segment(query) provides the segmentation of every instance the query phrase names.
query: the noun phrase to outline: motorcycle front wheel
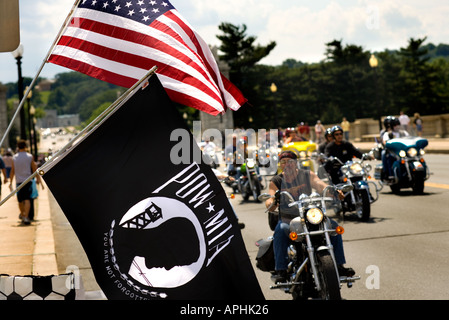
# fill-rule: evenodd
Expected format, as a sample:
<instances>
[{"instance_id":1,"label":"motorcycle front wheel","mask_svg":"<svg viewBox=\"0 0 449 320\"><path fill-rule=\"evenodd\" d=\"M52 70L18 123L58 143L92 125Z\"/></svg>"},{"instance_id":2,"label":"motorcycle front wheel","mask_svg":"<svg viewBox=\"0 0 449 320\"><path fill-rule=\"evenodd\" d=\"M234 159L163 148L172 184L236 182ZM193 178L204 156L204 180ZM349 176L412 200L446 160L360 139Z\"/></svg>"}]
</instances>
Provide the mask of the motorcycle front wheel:
<instances>
[{"instance_id":1,"label":"motorcycle front wheel","mask_svg":"<svg viewBox=\"0 0 449 320\"><path fill-rule=\"evenodd\" d=\"M317 253L318 263L318 275L321 287L319 294L322 300L341 300L340 286L338 276L336 272L334 264L330 254L328 251L321 251Z\"/></svg>"},{"instance_id":2,"label":"motorcycle front wheel","mask_svg":"<svg viewBox=\"0 0 449 320\"><path fill-rule=\"evenodd\" d=\"M363 189L358 192L357 197L358 197L357 202L359 202L356 206L356 211L358 216L361 221L365 222L369 221L370 215L371 203L370 205L369 191L365 189Z\"/></svg>"},{"instance_id":3,"label":"motorcycle front wheel","mask_svg":"<svg viewBox=\"0 0 449 320\"><path fill-rule=\"evenodd\" d=\"M255 198L255 202L260 202L258 198L261 193L261 185L260 180L259 182L257 175L256 177L252 179L253 191L252 189L254 200Z\"/></svg>"}]
</instances>

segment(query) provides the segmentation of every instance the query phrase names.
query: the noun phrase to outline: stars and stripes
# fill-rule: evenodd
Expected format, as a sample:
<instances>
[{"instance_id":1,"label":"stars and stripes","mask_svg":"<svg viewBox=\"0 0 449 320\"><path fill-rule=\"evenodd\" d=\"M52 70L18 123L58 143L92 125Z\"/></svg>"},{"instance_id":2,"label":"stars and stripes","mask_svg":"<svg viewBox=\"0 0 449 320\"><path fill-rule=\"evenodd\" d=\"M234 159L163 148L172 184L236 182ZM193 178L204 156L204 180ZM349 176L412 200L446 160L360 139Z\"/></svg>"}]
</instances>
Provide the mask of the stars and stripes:
<instances>
[{"instance_id":1,"label":"stars and stripes","mask_svg":"<svg viewBox=\"0 0 449 320\"><path fill-rule=\"evenodd\" d=\"M195 108L214 115L224 112L227 108L238 110L246 101L241 92L220 73L217 64L209 47L167 0L82 0L77 7L47 61L84 73L107 82L126 87L130 87L146 74L149 69L156 65L158 77L172 100L178 103Z\"/></svg>"}]
</instances>

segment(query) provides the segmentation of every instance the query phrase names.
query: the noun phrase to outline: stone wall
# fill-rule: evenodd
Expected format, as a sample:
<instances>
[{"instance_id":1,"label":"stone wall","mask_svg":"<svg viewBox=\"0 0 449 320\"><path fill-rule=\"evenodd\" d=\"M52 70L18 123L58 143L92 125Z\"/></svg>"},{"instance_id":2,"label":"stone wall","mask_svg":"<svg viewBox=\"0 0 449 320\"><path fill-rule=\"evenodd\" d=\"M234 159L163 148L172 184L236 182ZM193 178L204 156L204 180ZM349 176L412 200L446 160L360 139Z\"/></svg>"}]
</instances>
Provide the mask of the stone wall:
<instances>
[{"instance_id":1,"label":"stone wall","mask_svg":"<svg viewBox=\"0 0 449 320\"><path fill-rule=\"evenodd\" d=\"M449 138L449 114L443 114L439 115L427 115L421 116L423 123L423 136L430 138ZM379 133L379 123L377 119L365 118L363 119L357 119L351 123L350 139L356 141L372 141ZM332 126L335 124L323 124L327 128ZM412 121L413 123L413 116L409 116L411 119L411 127L413 128ZM410 134L415 135L414 129ZM399 114L394 116L399 117ZM382 124L384 119L382 118Z\"/></svg>"}]
</instances>

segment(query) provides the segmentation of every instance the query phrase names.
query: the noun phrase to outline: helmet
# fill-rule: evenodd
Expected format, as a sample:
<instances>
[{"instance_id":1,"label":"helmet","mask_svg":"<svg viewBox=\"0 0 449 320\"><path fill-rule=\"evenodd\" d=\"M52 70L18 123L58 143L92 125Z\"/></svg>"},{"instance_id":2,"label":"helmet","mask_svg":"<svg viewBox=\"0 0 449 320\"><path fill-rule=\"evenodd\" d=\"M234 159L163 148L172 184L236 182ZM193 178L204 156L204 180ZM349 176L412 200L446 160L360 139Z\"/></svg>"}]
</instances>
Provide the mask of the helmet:
<instances>
[{"instance_id":1,"label":"helmet","mask_svg":"<svg viewBox=\"0 0 449 320\"><path fill-rule=\"evenodd\" d=\"M289 133L293 133L295 132L295 128L288 127L290 128L286 128L284 132L284 136L287 137L291 134Z\"/></svg>"},{"instance_id":2,"label":"helmet","mask_svg":"<svg viewBox=\"0 0 449 320\"><path fill-rule=\"evenodd\" d=\"M395 126L400 124L399 119L393 116L388 116L384 119L384 123L385 129L393 128Z\"/></svg>"},{"instance_id":3,"label":"helmet","mask_svg":"<svg viewBox=\"0 0 449 320\"><path fill-rule=\"evenodd\" d=\"M237 145L237 146L241 147L245 147L247 144L247 140L243 138L242 138L238 140Z\"/></svg>"},{"instance_id":4,"label":"helmet","mask_svg":"<svg viewBox=\"0 0 449 320\"><path fill-rule=\"evenodd\" d=\"M327 137L332 135L331 128L327 128L325 131L325 132L324 136Z\"/></svg>"},{"instance_id":5,"label":"helmet","mask_svg":"<svg viewBox=\"0 0 449 320\"><path fill-rule=\"evenodd\" d=\"M392 117L391 124L392 127L394 127L401 124L400 123L400 122L398 118L394 117Z\"/></svg>"},{"instance_id":6,"label":"helmet","mask_svg":"<svg viewBox=\"0 0 449 320\"><path fill-rule=\"evenodd\" d=\"M333 137L335 133L335 132L339 131L343 132L343 130L340 126L336 125L331 128L331 133Z\"/></svg>"}]
</instances>

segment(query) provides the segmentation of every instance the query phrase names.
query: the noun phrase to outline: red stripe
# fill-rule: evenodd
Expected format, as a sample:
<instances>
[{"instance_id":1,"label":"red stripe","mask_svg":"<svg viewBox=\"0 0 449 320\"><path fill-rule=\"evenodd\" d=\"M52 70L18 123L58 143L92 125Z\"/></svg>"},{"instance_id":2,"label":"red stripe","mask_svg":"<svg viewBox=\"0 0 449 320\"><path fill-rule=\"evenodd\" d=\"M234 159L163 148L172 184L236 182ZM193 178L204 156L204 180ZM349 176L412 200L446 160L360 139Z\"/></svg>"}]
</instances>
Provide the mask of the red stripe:
<instances>
[{"instance_id":1,"label":"red stripe","mask_svg":"<svg viewBox=\"0 0 449 320\"><path fill-rule=\"evenodd\" d=\"M237 88L218 72L216 73L208 62L195 34L183 21L170 11L164 15L174 23L178 24L190 38L196 48L190 48L177 33L172 30L169 21L168 26L156 20L149 26L142 24L142 28L128 29L117 26L82 18L78 22L79 28L87 31L153 48L178 60L195 69L220 93L218 97L216 91L210 89L193 75L187 73L181 65L179 70L170 64L166 65L154 60L153 56L149 58L99 45L91 42L65 36L60 39L58 45L74 48L82 52L126 65L132 66L140 69L147 70L155 65L158 66L158 73L194 87L211 97L226 109L226 102L220 98L224 96L218 86L218 79L222 79L224 86L241 106L246 100ZM54 54L49 57L48 61L86 74L95 78L124 87L130 87L138 80L125 75L105 70L78 60L75 53L72 59ZM221 112L203 100L190 96L182 92L182 90L165 89L173 101L201 110L210 114L216 115ZM153 36L138 32L144 28L152 28L176 39L188 51L185 53L180 51L181 47L173 47L157 39ZM212 53L208 54L212 58Z\"/></svg>"},{"instance_id":2,"label":"red stripe","mask_svg":"<svg viewBox=\"0 0 449 320\"><path fill-rule=\"evenodd\" d=\"M54 64L63 66L68 68L85 74L100 80L104 81L123 87L128 88L135 84L138 80L138 79L128 77L99 68L93 66L85 63L62 56L56 55L51 55L48 61ZM221 113L213 107L203 101L171 89L165 88L166 91L172 100L183 105L186 105L214 115Z\"/></svg>"},{"instance_id":3,"label":"red stripe","mask_svg":"<svg viewBox=\"0 0 449 320\"><path fill-rule=\"evenodd\" d=\"M165 89L166 91L172 100L183 105L189 106L205 112L215 116L216 115L220 114L220 111L219 111L203 101L182 93L183 92L176 91L166 88Z\"/></svg>"},{"instance_id":4,"label":"red stripe","mask_svg":"<svg viewBox=\"0 0 449 320\"><path fill-rule=\"evenodd\" d=\"M206 58L201 46L196 37L195 33L177 16L170 11L164 15L168 18L172 20L181 27L188 37L190 38L198 52L197 54L201 57L201 59L203 62L208 71L212 76L214 81L217 83L217 75L213 69L209 64ZM182 39L177 33L176 36L182 41ZM170 36L174 36L176 35L171 32Z\"/></svg>"},{"instance_id":5,"label":"red stripe","mask_svg":"<svg viewBox=\"0 0 449 320\"><path fill-rule=\"evenodd\" d=\"M195 87L202 91L221 104L222 104L222 100L219 99L216 92L212 90L202 82L196 78L189 75L172 66L166 65L154 60L150 59L98 45L94 43L75 38L71 38L66 36L62 36L58 44L58 45L74 48L93 55L117 62L129 65L146 70L148 70L155 65L158 66L158 73Z\"/></svg>"},{"instance_id":6,"label":"red stripe","mask_svg":"<svg viewBox=\"0 0 449 320\"><path fill-rule=\"evenodd\" d=\"M198 53L202 58L204 64L208 70L211 75L212 75L215 82L218 83L217 75L209 64L206 58L201 46L196 37L195 33L177 16L170 11L165 14L165 16L171 19L177 23L191 39L198 51ZM240 106L244 104L247 100L243 95L239 89L234 85L225 77L221 73L220 76L223 82L224 87L234 98L240 105ZM222 96L224 103L226 102Z\"/></svg>"},{"instance_id":7,"label":"red stripe","mask_svg":"<svg viewBox=\"0 0 449 320\"><path fill-rule=\"evenodd\" d=\"M56 55L51 55L48 60L50 62L85 74L100 80L108 82L123 87L128 88L135 84L138 80L119 74L115 73L102 69L96 67L73 59L62 56Z\"/></svg>"},{"instance_id":8,"label":"red stripe","mask_svg":"<svg viewBox=\"0 0 449 320\"><path fill-rule=\"evenodd\" d=\"M228 79L224 76L222 75L221 77L225 88L234 98L240 106L241 106L247 102L248 101L244 96L240 90Z\"/></svg>"},{"instance_id":9,"label":"red stripe","mask_svg":"<svg viewBox=\"0 0 449 320\"><path fill-rule=\"evenodd\" d=\"M186 55L175 48L151 36L139 32L135 30L126 29L95 21L81 18L80 21L80 29L86 30L101 34L110 37L146 46L168 54L192 67L205 77L208 81L209 77L202 67L195 63L192 58ZM134 64L144 60L138 60L135 62L133 57L132 61L128 59L126 63L144 69L148 69L148 65L143 62L143 65ZM166 30L160 30L157 28L158 24L155 24L155 29L163 32ZM111 57L106 59L114 60ZM144 26L144 28L149 28L148 26ZM211 84L215 86L215 82ZM202 59L198 57L201 62ZM150 69L153 66L149 66ZM191 50L186 46L187 49ZM153 27L152 23L151 27Z\"/></svg>"}]
</instances>

